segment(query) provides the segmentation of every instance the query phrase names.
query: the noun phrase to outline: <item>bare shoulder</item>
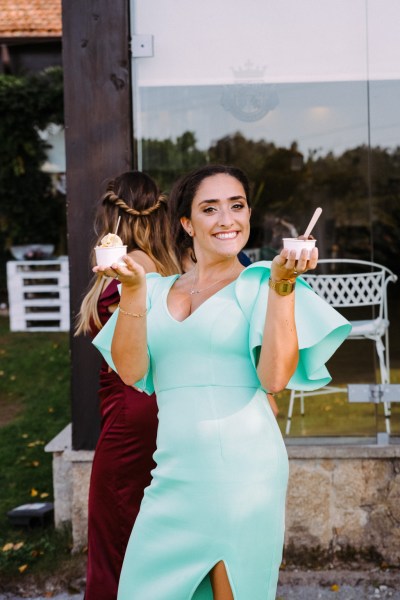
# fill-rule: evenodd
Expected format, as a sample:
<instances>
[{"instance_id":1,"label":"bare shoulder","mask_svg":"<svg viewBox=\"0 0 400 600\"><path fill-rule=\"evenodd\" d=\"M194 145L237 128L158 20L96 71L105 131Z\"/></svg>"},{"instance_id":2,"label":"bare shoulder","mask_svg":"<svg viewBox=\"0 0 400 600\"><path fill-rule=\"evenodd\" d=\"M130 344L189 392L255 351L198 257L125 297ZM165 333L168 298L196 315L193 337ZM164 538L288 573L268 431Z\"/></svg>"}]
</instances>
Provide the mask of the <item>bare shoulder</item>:
<instances>
[{"instance_id":1,"label":"bare shoulder","mask_svg":"<svg viewBox=\"0 0 400 600\"><path fill-rule=\"evenodd\" d=\"M188 272L180 275L175 281L172 286L170 290L170 295L172 296L181 294L183 293L186 297L190 291L191 284L193 277L192 273Z\"/></svg>"},{"instance_id":2,"label":"bare shoulder","mask_svg":"<svg viewBox=\"0 0 400 600\"><path fill-rule=\"evenodd\" d=\"M144 252L140 250L134 250L128 254L132 259L143 267L147 273L153 272L157 272L157 267L154 261Z\"/></svg>"}]
</instances>

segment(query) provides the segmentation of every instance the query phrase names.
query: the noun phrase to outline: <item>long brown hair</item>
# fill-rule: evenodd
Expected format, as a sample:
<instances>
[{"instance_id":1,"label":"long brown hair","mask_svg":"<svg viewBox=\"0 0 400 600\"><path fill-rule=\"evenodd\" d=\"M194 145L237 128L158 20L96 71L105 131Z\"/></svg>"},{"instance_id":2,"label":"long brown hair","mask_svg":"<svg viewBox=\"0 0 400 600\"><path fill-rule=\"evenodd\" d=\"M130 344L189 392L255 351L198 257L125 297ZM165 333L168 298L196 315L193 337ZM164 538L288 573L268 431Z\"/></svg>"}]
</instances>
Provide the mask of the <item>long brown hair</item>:
<instances>
[{"instance_id":1,"label":"long brown hair","mask_svg":"<svg viewBox=\"0 0 400 600\"><path fill-rule=\"evenodd\" d=\"M118 235L127 246L128 253L134 250L140 250L153 260L159 273L164 276L179 273L180 268L172 246L166 196L160 193L156 184L148 175L139 171L129 171L120 175L108 183L106 191L100 201L95 220L95 232L98 238L94 245L99 245L101 240L107 233L115 232L119 217ZM104 281L102 275L95 275L83 300L77 319L75 335L91 332L93 325L100 330L101 326L97 308L98 300L102 292ZM93 249L91 259L92 265L95 265L95 254Z\"/></svg>"}]
</instances>

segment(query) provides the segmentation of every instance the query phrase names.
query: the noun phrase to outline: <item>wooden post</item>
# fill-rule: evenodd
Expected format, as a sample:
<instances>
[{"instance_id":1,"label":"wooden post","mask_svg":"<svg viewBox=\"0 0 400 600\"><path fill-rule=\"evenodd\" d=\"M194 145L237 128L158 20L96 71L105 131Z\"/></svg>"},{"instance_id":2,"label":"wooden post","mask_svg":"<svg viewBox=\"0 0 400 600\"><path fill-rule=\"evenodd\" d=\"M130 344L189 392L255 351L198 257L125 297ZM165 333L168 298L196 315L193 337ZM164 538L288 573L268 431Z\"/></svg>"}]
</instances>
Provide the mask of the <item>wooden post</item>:
<instances>
[{"instance_id":1,"label":"wooden post","mask_svg":"<svg viewBox=\"0 0 400 600\"><path fill-rule=\"evenodd\" d=\"M104 191L104 181L132 167L132 126L129 30L129 0L63 0L62 7L63 29L63 55L64 75L67 173L68 247L70 265L71 323L73 323L91 276L89 258L94 235L93 230L94 210L100 196ZM90 340L82 337L74 338L71 330L72 372L72 442L74 450L94 448L99 432L99 418L97 389L98 383L99 355L91 345Z\"/></svg>"}]
</instances>

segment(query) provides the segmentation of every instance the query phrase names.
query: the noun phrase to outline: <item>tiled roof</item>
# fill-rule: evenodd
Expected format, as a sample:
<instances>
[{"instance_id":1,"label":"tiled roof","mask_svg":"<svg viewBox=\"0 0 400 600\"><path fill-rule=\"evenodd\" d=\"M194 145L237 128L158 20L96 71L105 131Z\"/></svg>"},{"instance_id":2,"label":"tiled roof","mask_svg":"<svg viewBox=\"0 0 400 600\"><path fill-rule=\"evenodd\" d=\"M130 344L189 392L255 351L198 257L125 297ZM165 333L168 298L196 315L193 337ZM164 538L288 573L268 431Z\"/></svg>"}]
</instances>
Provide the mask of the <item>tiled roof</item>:
<instances>
[{"instance_id":1,"label":"tiled roof","mask_svg":"<svg viewBox=\"0 0 400 600\"><path fill-rule=\"evenodd\" d=\"M0 0L0 38L21 37L43 38L50 37L57 37L61 36L62 29L61 20L61 0Z\"/></svg>"}]
</instances>

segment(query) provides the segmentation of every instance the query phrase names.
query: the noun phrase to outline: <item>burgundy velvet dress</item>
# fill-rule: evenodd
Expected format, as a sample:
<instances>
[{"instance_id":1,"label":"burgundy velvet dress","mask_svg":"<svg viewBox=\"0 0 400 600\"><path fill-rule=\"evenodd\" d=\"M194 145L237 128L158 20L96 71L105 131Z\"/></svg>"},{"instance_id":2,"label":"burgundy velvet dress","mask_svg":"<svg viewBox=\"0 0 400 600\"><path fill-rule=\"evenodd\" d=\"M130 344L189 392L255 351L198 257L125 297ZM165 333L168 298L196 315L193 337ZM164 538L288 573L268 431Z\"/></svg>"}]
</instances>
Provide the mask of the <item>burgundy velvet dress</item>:
<instances>
[{"instance_id":1,"label":"burgundy velvet dress","mask_svg":"<svg viewBox=\"0 0 400 600\"><path fill-rule=\"evenodd\" d=\"M124 384L114 371L108 372L108 365L103 361L100 373L100 387L99 392L101 419L101 433L96 447L92 469L89 494L88 535L88 561L85 600L116 600L119 577L126 548L133 525L137 516L144 491L151 481L151 471L155 466L152 456L156 448L157 418L157 408L155 395L150 396ZM116 281L112 281L102 294L98 304L99 316L103 326L111 315L107 308L120 302Z\"/></svg>"}]
</instances>

